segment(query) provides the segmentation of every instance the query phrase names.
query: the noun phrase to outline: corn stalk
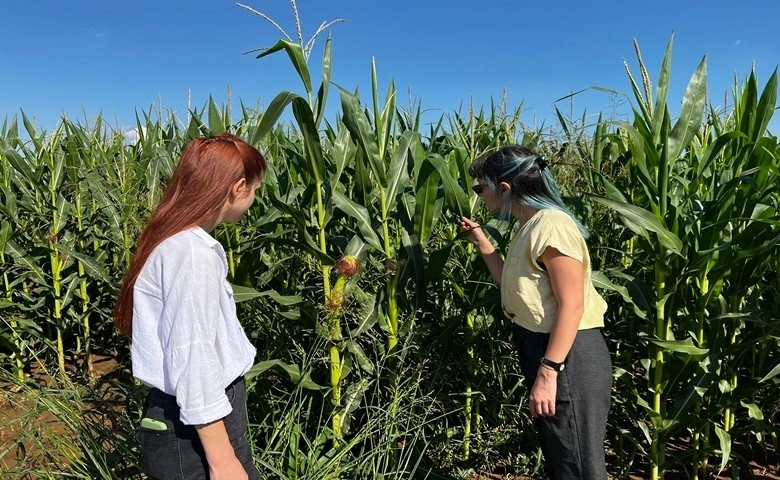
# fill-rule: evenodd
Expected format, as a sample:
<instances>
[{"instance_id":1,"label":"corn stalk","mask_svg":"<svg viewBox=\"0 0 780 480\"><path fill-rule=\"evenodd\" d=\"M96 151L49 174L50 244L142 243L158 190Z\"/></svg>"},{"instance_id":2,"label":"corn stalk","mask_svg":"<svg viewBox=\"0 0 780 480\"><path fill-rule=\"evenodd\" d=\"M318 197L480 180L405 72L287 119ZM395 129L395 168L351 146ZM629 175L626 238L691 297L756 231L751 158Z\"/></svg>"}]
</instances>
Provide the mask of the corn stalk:
<instances>
[{"instance_id":1,"label":"corn stalk","mask_svg":"<svg viewBox=\"0 0 780 480\"><path fill-rule=\"evenodd\" d=\"M701 128L706 96L706 72L704 59L692 77L683 98L679 117L673 125L666 101L668 88L672 45L670 40L661 69L654 107L649 109L651 97L645 103L637 85L632 83L639 104L633 125L620 124L620 137L627 138L626 149L630 177L639 180L624 193L603 178L602 184L608 196L592 198L619 213L627 226L636 236L643 251L639 261L627 269L638 278L652 271L653 322L649 344L654 354L647 362L652 400L648 405L638 398L638 403L646 408L651 420L650 455L652 479L662 478L665 465L665 442L686 428L694 434L694 464L704 473L708 462L710 426L714 426L719 442L722 470L729 461L731 439L728 433L735 420L729 406L723 407L723 425L697 421L688 412L703 412L706 391L720 376L722 391L728 393L737 389L736 358L724 352L737 352L745 297L758 278L743 272L760 272L767 267L761 263L749 268L738 252L760 252L774 247L777 233L771 222L777 216L774 206L766 205L772 190L770 179L772 156L745 147L742 139L750 135L718 129L718 136L701 135ZM737 293L724 301L721 296L721 287L728 283ZM760 110L765 118L772 96L768 94ZM712 400L705 405L710 418L718 408ZM720 313L724 321L713 321L719 305L725 306ZM774 76L767 91L776 90ZM636 304L642 306L646 301L635 297ZM759 133L753 140L762 144Z\"/></svg>"}]
</instances>

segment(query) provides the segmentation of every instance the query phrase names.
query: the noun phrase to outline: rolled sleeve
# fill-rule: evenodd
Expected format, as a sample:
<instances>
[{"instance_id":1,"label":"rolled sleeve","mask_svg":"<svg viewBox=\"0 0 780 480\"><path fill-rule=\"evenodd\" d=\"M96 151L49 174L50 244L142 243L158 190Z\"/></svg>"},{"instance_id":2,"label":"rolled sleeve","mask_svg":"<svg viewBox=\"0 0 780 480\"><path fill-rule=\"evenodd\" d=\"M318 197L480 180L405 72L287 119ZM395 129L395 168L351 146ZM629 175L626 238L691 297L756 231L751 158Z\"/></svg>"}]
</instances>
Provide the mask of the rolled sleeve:
<instances>
[{"instance_id":1,"label":"rolled sleeve","mask_svg":"<svg viewBox=\"0 0 780 480\"><path fill-rule=\"evenodd\" d=\"M180 419L184 424L195 425L203 424L218 420L226 416L232 411L232 407L218 380L223 373L212 344L200 343L194 343L174 350L170 356L170 365L181 365L175 389L177 401L180 408Z\"/></svg>"}]
</instances>

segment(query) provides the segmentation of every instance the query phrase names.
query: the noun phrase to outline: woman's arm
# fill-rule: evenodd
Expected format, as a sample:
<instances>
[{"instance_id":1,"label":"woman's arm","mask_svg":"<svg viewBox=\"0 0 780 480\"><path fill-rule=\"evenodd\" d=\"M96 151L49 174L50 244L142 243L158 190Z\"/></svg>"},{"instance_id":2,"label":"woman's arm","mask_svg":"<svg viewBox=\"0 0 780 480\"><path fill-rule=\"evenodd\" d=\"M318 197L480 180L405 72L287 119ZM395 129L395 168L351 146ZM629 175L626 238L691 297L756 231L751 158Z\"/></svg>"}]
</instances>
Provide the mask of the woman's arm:
<instances>
[{"instance_id":1,"label":"woman's arm","mask_svg":"<svg viewBox=\"0 0 780 480\"><path fill-rule=\"evenodd\" d=\"M201 425L196 425L195 427L205 451L206 457L209 467L210 478L213 480L241 480L248 479L247 472L236 456L225 427L224 421L221 419L216 421Z\"/></svg>"},{"instance_id":2,"label":"woman's arm","mask_svg":"<svg viewBox=\"0 0 780 480\"><path fill-rule=\"evenodd\" d=\"M575 259L564 255L555 248L547 247L539 258L546 268L549 276L553 293L558 303L558 308L545 355L547 359L560 363L566 359L576 337L584 310L584 277L582 263ZM551 368L541 364L529 400L532 416L553 416L555 412L555 405L558 372Z\"/></svg>"},{"instance_id":3,"label":"woman's arm","mask_svg":"<svg viewBox=\"0 0 780 480\"><path fill-rule=\"evenodd\" d=\"M477 223L467 218L463 217L460 223L461 230L466 233L466 237L480 252L491 274L498 285L501 284L502 273L504 262L500 255L488 238L485 235L481 226Z\"/></svg>"}]
</instances>

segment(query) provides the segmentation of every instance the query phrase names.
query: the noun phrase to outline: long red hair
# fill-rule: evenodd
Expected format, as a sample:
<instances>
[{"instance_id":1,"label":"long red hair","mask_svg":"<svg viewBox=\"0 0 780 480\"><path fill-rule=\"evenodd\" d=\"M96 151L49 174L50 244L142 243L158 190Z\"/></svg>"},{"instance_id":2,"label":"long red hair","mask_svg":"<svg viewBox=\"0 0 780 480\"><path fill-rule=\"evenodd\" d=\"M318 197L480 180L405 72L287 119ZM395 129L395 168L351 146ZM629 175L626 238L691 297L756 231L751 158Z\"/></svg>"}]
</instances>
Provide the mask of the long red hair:
<instances>
[{"instance_id":1,"label":"long red hair","mask_svg":"<svg viewBox=\"0 0 780 480\"><path fill-rule=\"evenodd\" d=\"M205 223L219 213L229 196L231 187L243 177L249 186L262 179L266 168L266 160L259 151L235 135L228 133L216 136L195 138L185 147L170 179L161 201L142 233L133 259L123 281L113 315L114 323L120 332L129 336L132 332L133 302L134 286L141 270L152 252L162 241L179 232Z\"/></svg>"}]
</instances>

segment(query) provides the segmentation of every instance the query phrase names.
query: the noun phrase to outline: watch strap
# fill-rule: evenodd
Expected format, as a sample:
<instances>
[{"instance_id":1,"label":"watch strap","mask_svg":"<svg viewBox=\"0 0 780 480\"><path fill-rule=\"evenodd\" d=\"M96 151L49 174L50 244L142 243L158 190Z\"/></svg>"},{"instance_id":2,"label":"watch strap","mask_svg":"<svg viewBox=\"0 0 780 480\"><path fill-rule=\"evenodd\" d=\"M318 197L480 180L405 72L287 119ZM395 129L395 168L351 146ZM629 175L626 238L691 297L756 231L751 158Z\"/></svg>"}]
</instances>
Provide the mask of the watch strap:
<instances>
[{"instance_id":1,"label":"watch strap","mask_svg":"<svg viewBox=\"0 0 780 480\"><path fill-rule=\"evenodd\" d=\"M561 363L550 360L543 356L539 358L541 364L549 367L558 372L562 372L565 368L565 363L561 362Z\"/></svg>"}]
</instances>

